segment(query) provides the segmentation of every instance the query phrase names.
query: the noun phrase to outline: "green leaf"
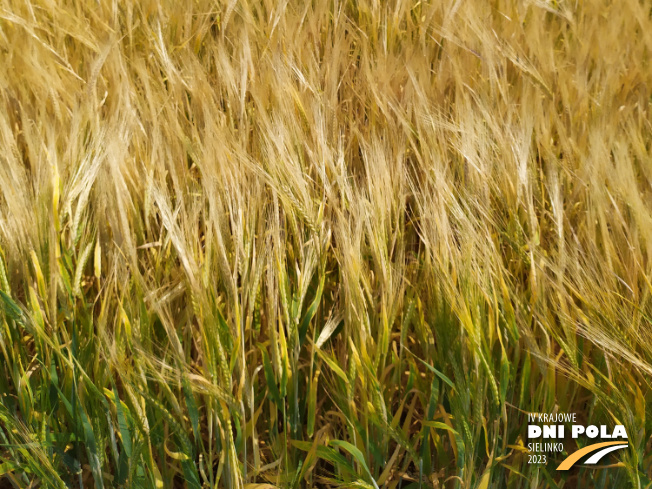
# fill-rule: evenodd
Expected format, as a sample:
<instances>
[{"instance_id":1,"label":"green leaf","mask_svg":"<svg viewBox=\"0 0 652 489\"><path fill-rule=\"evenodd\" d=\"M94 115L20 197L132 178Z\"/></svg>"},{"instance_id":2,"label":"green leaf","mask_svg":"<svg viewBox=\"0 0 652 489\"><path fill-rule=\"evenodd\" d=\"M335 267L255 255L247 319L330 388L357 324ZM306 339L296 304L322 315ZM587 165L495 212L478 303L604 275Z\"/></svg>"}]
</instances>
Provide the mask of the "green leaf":
<instances>
[{"instance_id":1,"label":"green leaf","mask_svg":"<svg viewBox=\"0 0 652 489\"><path fill-rule=\"evenodd\" d=\"M321 297L323 292L325 279L325 273L320 273L321 276L319 286L313 301L305 313L299 328L299 341L301 345L304 342L308 328L310 322L314 316L321 301Z\"/></svg>"},{"instance_id":2,"label":"green leaf","mask_svg":"<svg viewBox=\"0 0 652 489\"><path fill-rule=\"evenodd\" d=\"M187 376L183 375L182 380L182 384L188 410L188 414L190 418L192 426L193 432L194 437L196 441L200 440L199 425L199 415L197 406L196 401L189 382Z\"/></svg>"},{"instance_id":3,"label":"green leaf","mask_svg":"<svg viewBox=\"0 0 652 489\"><path fill-rule=\"evenodd\" d=\"M422 426L431 427L429 428L443 429L447 430L457 435L458 434L456 430L444 423L432 421L424 421Z\"/></svg>"},{"instance_id":4,"label":"green leaf","mask_svg":"<svg viewBox=\"0 0 652 489\"><path fill-rule=\"evenodd\" d=\"M23 471L24 471L28 468L26 467L22 467L19 465L10 461L8 461L1 464L0 465L0 476L4 475L12 471L19 469Z\"/></svg>"},{"instance_id":5,"label":"green leaf","mask_svg":"<svg viewBox=\"0 0 652 489\"><path fill-rule=\"evenodd\" d=\"M85 443L88 459L96 486L101 489L104 487L103 484L102 472L94 433L88 417L83 407L78 406L78 410L84 431Z\"/></svg>"},{"instance_id":6,"label":"green leaf","mask_svg":"<svg viewBox=\"0 0 652 489\"><path fill-rule=\"evenodd\" d=\"M363 455L361 451L356 447L350 443L342 440L332 440L330 444L346 451L353 456L356 461L362 466L374 485L375 489L379 489L367 465Z\"/></svg>"},{"instance_id":7,"label":"green leaf","mask_svg":"<svg viewBox=\"0 0 652 489\"><path fill-rule=\"evenodd\" d=\"M268 388L268 392L272 401L276 403L280 408L282 404L282 399L276 382L273 370L269 357L266 350L259 344L259 348L263 357L263 362L264 374Z\"/></svg>"},{"instance_id":8,"label":"green leaf","mask_svg":"<svg viewBox=\"0 0 652 489\"><path fill-rule=\"evenodd\" d=\"M453 389L455 388L453 383L449 377L448 377L440 371L429 364L412 353L409 349L405 348L411 355L419 361L425 366L432 372Z\"/></svg>"},{"instance_id":9,"label":"green leaf","mask_svg":"<svg viewBox=\"0 0 652 489\"><path fill-rule=\"evenodd\" d=\"M346 374L332 358L330 358L328 354L319 349L315 350L321 359L327 363L331 370L347 384L348 384L349 380Z\"/></svg>"},{"instance_id":10,"label":"green leaf","mask_svg":"<svg viewBox=\"0 0 652 489\"><path fill-rule=\"evenodd\" d=\"M312 437L314 433L315 420L316 414L316 405L317 391L319 375L320 371L317 371L314 376L312 381L310 385L308 397L307 418L307 433L308 437Z\"/></svg>"},{"instance_id":11,"label":"green leaf","mask_svg":"<svg viewBox=\"0 0 652 489\"><path fill-rule=\"evenodd\" d=\"M339 472L347 472L351 475L355 474L355 469L345 457L338 451L323 445L318 445L316 449L316 453L318 457L329 462L338 468ZM305 451L310 451L313 446L313 443L306 441L292 440L291 444L300 450Z\"/></svg>"},{"instance_id":12,"label":"green leaf","mask_svg":"<svg viewBox=\"0 0 652 489\"><path fill-rule=\"evenodd\" d=\"M125 410L129 411L127 407L123 405L117 394L117 390L114 384L113 388L114 390L115 401L118 420L118 425L122 443L126 456L131 458L132 450L131 434L125 411Z\"/></svg>"},{"instance_id":13,"label":"green leaf","mask_svg":"<svg viewBox=\"0 0 652 489\"><path fill-rule=\"evenodd\" d=\"M2 299L4 306L5 313L13 320L23 325L24 325L24 316L22 311L18 305L5 292L0 290L0 296Z\"/></svg>"}]
</instances>

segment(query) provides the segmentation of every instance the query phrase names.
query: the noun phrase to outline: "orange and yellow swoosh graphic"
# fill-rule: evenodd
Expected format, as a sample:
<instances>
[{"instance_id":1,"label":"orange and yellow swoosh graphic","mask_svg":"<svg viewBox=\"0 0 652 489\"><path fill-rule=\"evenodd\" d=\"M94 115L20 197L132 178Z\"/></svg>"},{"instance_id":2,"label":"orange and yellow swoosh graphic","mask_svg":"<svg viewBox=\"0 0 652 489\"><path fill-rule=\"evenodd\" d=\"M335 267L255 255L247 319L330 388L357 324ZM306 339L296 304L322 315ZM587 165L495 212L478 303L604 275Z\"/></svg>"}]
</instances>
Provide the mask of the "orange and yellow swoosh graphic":
<instances>
[{"instance_id":1,"label":"orange and yellow swoosh graphic","mask_svg":"<svg viewBox=\"0 0 652 489\"><path fill-rule=\"evenodd\" d=\"M629 444L618 441L611 442L603 442L587 446L569 455L556 469L559 471L569 470L579 459L588 454L600 450L600 451L590 458L587 463L592 464L596 463L605 455L615 450L627 447Z\"/></svg>"}]
</instances>

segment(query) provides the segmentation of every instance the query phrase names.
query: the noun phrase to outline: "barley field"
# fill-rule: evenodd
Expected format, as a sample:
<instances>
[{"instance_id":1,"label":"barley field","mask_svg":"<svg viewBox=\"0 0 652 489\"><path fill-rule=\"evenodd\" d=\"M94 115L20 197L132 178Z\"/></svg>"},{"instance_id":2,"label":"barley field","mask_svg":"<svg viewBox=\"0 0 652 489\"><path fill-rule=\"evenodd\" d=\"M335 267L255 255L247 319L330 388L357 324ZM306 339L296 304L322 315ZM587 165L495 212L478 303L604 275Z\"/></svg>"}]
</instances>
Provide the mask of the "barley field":
<instances>
[{"instance_id":1,"label":"barley field","mask_svg":"<svg viewBox=\"0 0 652 489\"><path fill-rule=\"evenodd\" d=\"M452 489L652 488L652 3L644 0L308 0L187 0L0 0L0 488ZM583 463L565 472L555 470L562 460L588 442L569 438L545 465L529 462L527 413L576 413L578 423L625 427L629 446L592 467Z\"/></svg>"}]
</instances>

